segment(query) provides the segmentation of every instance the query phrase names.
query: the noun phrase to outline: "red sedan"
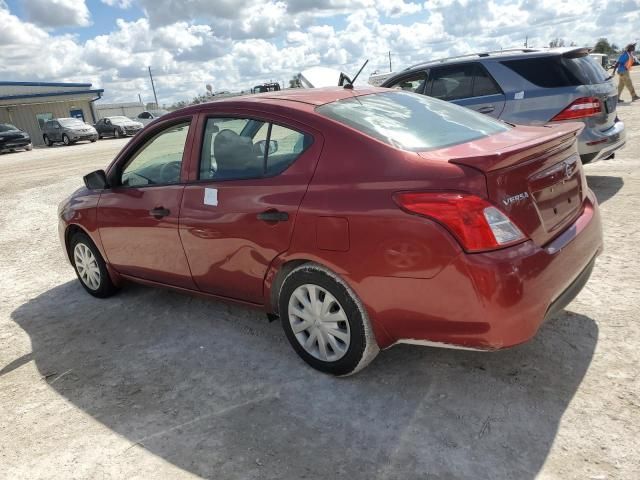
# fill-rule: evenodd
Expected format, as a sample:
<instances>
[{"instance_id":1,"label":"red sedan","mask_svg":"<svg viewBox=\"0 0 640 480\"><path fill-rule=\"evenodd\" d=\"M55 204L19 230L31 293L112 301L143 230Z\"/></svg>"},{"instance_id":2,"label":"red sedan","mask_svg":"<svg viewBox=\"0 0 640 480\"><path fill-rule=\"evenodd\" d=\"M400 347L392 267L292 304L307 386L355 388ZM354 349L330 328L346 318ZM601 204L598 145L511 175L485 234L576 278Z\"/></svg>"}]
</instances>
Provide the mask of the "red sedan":
<instances>
[{"instance_id":1,"label":"red sedan","mask_svg":"<svg viewBox=\"0 0 640 480\"><path fill-rule=\"evenodd\" d=\"M263 308L271 318L281 317L285 333L296 352L314 368L337 375L352 374L366 365L380 350L402 342L494 351L530 340L544 320L564 307L584 287L603 244L597 201L588 187L575 145L582 124L561 124L550 127L515 127L451 104L401 91L333 88L279 92L202 104L171 113L149 125L120 152L107 170L87 174L84 185L59 207L61 241L83 287L93 296L108 297L126 280L194 292Z\"/></svg>"}]
</instances>

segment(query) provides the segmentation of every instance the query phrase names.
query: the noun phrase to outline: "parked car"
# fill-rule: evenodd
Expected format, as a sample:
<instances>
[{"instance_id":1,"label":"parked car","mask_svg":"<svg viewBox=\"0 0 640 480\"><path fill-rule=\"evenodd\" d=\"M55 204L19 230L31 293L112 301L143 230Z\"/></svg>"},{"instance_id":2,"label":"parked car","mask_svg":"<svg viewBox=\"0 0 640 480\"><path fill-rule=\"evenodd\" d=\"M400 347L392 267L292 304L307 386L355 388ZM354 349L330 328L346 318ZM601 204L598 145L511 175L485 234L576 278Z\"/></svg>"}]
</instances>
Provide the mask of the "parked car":
<instances>
[{"instance_id":1,"label":"parked car","mask_svg":"<svg viewBox=\"0 0 640 480\"><path fill-rule=\"evenodd\" d=\"M145 111L141 113L136 117L136 121L141 123L145 126L161 116L165 115L170 112L163 110L148 110L150 111Z\"/></svg>"},{"instance_id":2,"label":"parked car","mask_svg":"<svg viewBox=\"0 0 640 480\"><path fill-rule=\"evenodd\" d=\"M519 344L532 338L544 320L562 309L584 287L603 244L597 200L588 186L577 154L576 139L584 127L581 123L557 123L550 127L512 126L464 108L421 95L378 88L289 90L258 97L249 96L198 105L173 112L131 139L107 169L85 175L85 186L59 205L60 241L84 289L95 297L110 297L125 280L195 292L264 309L272 319L279 316L289 342L302 359L318 370L338 375L352 374L370 362L379 349L402 343L494 350Z\"/></svg>"},{"instance_id":3,"label":"parked car","mask_svg":"<svg viewBox=\"0 0 640 480\"><path fill-rule=\"evenodd\" d=\"M100 139L105 136L112 136L118 138L125 136L134 135L144 128L141 122L134 121L124 116L113 116L111 117L106 117L99 120L94 126Z\"/></svg>"},{"instance_id":4,"label":"parked car","mask_svg":"<svg viewBox=\"0 0 640 480\"><path fill-rule=\"evenodd\" d=\"M32 150L32 145L30 135L11 124L6 124L0 123L0 153L8 151L12 151L17 149Z\"/></svg>"},{"instance_id":5,"label":"parked car","mask_svg":"<svg viewBox=\"0 0 640 480\"><path fill-rule=\"evenodd\" d=\"M510 123L532 125L580 121L586 126L579 137L578 149L583 164L612 157L616 151L624 146L626 138L624 123L617 117L617 89L610 75L590 56L588 48L559 48L555 49L517 49L468 55L429 62L411 67L385 81L381 86L408 90L445 100L467 107Z\"/></svg>"},{"instance_id":6,"label":"parked car","mask_svg":"<svg viewBox=\"0 0 640 480\"><path fill-rule=\"evenodd\" d=\"M45 122L43 129L43 140L47 146L51 146L55 143L63 142L66 145L70 145L80 141L87 141L95 142L98 138L98 134L95 128L79 119L75 118L58 118Z\"/></svg>"}]
</instances>

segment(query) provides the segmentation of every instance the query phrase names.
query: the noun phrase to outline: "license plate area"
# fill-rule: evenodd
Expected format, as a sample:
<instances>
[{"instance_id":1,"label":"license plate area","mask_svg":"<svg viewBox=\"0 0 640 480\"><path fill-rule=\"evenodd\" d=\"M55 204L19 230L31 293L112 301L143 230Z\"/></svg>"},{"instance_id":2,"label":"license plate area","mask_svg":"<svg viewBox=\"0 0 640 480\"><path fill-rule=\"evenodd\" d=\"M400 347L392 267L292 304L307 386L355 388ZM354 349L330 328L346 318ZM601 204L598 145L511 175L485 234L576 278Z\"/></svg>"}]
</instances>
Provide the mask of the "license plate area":
<instances>
[{"instance_id":1,"label":"license plate area","mask_svg":"<svg viewBox=\"0 0 640 480\"><path fill-rule=\"evenodd\" d=\"M578 166L579 158L576 154L566 160L529 178L529 185L535 205L546 232L552 232L564 225L570 217L574 217L580 208L582 195L581 178Z\"/></svg>"}]
</instances>

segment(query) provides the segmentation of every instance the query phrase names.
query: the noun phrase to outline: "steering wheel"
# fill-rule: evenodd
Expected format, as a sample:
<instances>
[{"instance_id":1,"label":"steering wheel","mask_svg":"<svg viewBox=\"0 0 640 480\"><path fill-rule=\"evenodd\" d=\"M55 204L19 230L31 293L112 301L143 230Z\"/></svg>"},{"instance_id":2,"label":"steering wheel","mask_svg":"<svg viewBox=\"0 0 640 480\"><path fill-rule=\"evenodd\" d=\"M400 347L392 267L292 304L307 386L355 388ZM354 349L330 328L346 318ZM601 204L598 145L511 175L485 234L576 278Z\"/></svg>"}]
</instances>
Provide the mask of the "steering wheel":
<instances>
[{"instance_id":1,"label":"steering wheel","mask_svg":"<svg viewBox=\"0 0 640 480\"><path fill-rule=\"evenodd\" d=\"M160 172L160 176L163 183L179 183L180 178L181 166L181 161L174 161L165 164L161 167Z\"/></svg>"}]
</instances>

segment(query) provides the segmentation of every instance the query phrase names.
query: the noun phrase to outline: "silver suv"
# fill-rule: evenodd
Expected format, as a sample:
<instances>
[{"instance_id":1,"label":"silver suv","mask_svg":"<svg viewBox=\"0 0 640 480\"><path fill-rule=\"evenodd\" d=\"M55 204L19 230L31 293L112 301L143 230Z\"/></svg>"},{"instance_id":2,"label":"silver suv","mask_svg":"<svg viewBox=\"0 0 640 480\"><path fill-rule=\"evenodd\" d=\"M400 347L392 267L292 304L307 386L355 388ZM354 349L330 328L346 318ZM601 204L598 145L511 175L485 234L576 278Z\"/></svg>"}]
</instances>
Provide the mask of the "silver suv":
<instances>
[{"instance_id":1,"label":"silver suv","mask_svg":"<svg viewBox=\"0 0 640 480\"><path fill-rule=\"evenodd\" d=\"M590 48L559 48L555 49L518 49L481 53L432 61L410 67L386 79L380 86L408 90L453 102L511 123L529 125L540 125L552 122L581 121L586 125L579 137L578 148L583 164L613 157L615 151L624 146L626 137L624 124L616 116L617 90L611 76L589 54Z\"/></svg>"},{"instance_id":2,"label":"silver suv","mask_svg":"<svg viewBox=\"0 0 640 480\"><path fill-rule=\"evenodd\" d=\"M43 134L43 139L47 146L51 146L55 143L61 142L66 145L70 145L79 141L88 140L94 143L98 138L98 134L94 127L85 123L81 120L76 118L57 118L46 122L42 130Z\"/></svg>"}]
</instances>

